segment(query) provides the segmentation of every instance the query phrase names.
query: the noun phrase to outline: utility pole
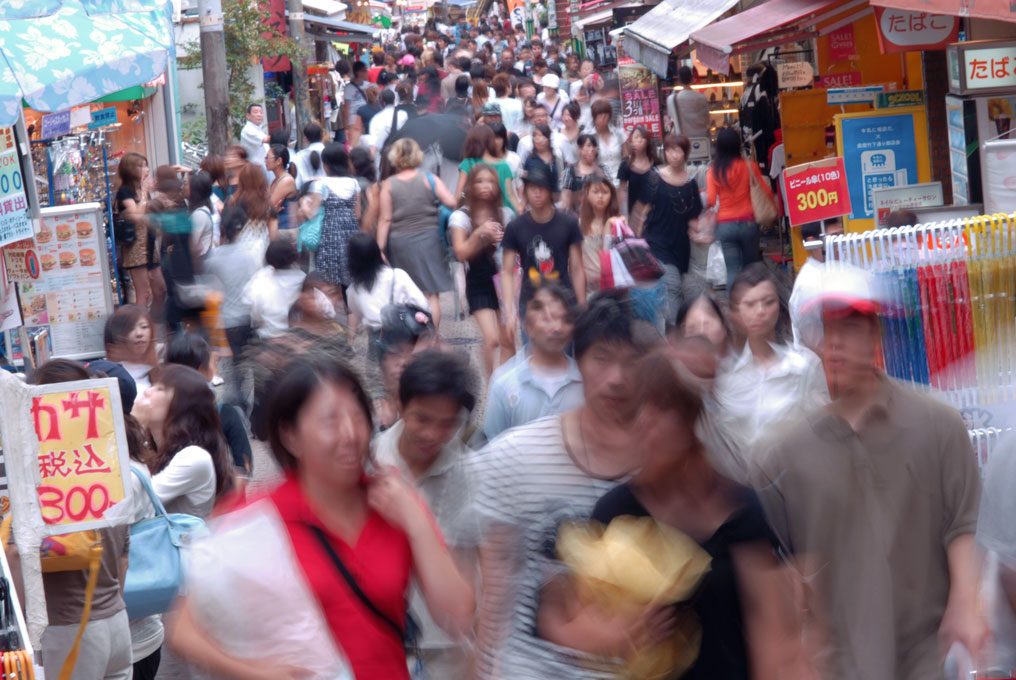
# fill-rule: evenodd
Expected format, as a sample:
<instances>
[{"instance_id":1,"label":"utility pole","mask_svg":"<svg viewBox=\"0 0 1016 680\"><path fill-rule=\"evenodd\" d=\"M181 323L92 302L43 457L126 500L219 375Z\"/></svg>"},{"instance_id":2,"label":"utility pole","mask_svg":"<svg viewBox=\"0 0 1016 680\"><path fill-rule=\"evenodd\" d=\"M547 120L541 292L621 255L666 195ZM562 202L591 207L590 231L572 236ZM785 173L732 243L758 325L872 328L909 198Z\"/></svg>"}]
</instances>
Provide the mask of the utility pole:
<instances>
[{"instance_id":1,"label":"utility pole","mask_svg":"<svg viewBox=\"0 0 1016 680\"><path fill-rule=\"evenodd\" d=\"M207 145L210 154L222 155L230 140L229 104L222 7L221 0L199 0L200 38L206 119Z\"/></svg>"},{"instance_id":2,"label":"utility pole","mask_svg":"<svg viewBox=\"0 0 1016 680\"><path fill-rule=\"evenodd\" d=\"M304 140L300 132L310 121L310 109L307 70L307 51L305 47L305 34L303 4L302 0L287 0L287 8L289 15L289 33L291 38L297 42L300 52L296 59L291 59L291 68L294 92L296 136L298 148L302 147Z\"/></svg>"}]
</instances>

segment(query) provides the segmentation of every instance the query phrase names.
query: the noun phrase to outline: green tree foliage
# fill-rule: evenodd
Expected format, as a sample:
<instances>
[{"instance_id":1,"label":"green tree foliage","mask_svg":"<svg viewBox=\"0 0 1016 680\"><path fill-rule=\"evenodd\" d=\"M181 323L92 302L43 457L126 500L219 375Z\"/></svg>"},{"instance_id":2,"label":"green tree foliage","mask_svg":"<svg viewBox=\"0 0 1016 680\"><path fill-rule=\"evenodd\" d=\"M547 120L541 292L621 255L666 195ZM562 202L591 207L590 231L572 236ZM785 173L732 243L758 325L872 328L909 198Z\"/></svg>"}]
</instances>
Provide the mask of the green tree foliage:
<instances>
[{"instance_id":1,"label":"green tree foliage","mask_svg":"<svg viewBox=\"0 0 1016 680\"><path fill-rule=\"evenodd\" d=\"M224 37L228 75L228 86L231 120L234 136L238 139L244 123L246 106L252 101L256 86L248 78L248 69L263 59L278 56L286 56L297 63L303 52L297 41L290 38L270 24L269 3L265 0L222 0ZM185 69L200 69L202 64L200 42L196 40L184 45L179 61L179 67Z\"/></svg>"}]
</instances>

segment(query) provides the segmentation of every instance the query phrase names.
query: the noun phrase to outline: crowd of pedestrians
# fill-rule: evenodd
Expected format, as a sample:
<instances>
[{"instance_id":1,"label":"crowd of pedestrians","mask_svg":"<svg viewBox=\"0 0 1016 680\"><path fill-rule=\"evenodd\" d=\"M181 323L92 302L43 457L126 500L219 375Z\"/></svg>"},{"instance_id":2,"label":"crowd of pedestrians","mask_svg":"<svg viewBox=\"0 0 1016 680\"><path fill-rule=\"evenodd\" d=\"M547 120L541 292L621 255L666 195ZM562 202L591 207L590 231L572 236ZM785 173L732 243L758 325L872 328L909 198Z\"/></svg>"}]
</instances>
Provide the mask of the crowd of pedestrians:
<instances>
[{"instance_id":1,"label":"crowd of pedestrians","mask_svg":"<svg viewBox=\"0 0 1016 680\"><path fill-rule=\"evenodd\" d=\"M136 237L121 253L132 296L106 322L107 360L86 365L58 359L36 370L36 383L106 376L119 378L135 480L131 522L155 515L140 480L145 479L168 510L210 520L211 537L193 548L187 584L171 611L129 622L120 591L131 550L125 526L103 531L104 565L73 678L513 678L830 678L884 680L942 678L945 653L963 649L985 666L1008 655L1011 632L983 616L977 546L980 477L958 413L886 377L879 365L881 295L864 273L825 263L818 247L791 298L761 256L749 189L756 164L745 158L738 130L720 129L709 168L689 166L691 109L659 140L642 127L622 131L615 82L537 25L531 37L498 2L479 22L391 31L368 56L335 64L333 116L278 135L265 132L261 105L250 104L240 143L188 172L128 154L120 164L114 223ZM650 522L660 542L602 546L592 560L618 560L608 596L559 550L566 529L580 525L602 540L627 517ZM77 631L85 574L45 575L51 624L41 650L55 678ZM441 297L459 285L481 343L475 362L445 343ZM677 544L710 565L690 583L640 599L633 596L652 574L671 572ZM692 244L718 239L727 269L725 293L694 286ZM1014 620L1010 561L1016 542L995 523L991 543L998 609ZM282 472L282 482L265 495L248 494L252 439L265 442ZM818 242L838 225L808 225L805 236ZM660 675L645 672L646 658L663 665Z\"/></svg>"}]
</instances>

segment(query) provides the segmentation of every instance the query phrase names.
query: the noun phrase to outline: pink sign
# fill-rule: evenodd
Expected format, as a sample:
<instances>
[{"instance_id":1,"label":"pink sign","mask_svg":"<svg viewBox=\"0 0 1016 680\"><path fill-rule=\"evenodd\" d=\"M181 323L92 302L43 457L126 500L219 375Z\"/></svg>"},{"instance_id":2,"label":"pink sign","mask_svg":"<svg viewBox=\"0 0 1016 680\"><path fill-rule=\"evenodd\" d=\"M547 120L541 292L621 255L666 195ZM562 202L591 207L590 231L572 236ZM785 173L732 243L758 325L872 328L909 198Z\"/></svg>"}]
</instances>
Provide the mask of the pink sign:
<instances>
[{"instance_id":1,"label":"pink sign","mask_svg":"<svg viewBox=\"0 0 1016 680\"><path fill-rule=\"evenodd\" d=\"M853 26L851 23L840 29L832 32L828 35L830 55L831 61L837 61L846 60L856 55L856 49Z\"/></svg>"},{"instance_id":2,"label":"pink sign","mask_svg":"<svg viewBox=\"0 0 1016 680\"><path fill-rule=\"evenodd\" d=\"M853 72L834 74L830 74L819 76L817 80L816 87L823 88L840 88L861 86L862 82L861 72L855 71Z\"/></svg>"}]
</instances>

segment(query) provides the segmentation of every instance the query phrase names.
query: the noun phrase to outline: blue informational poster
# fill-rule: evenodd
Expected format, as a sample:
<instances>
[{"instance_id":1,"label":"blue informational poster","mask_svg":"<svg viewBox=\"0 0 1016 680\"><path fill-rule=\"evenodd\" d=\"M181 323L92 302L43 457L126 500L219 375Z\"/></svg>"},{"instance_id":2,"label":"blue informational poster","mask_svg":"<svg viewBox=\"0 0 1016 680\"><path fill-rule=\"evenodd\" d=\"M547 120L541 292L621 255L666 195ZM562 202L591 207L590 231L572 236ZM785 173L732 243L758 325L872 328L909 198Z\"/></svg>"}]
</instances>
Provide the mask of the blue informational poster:
<instances>
[{"instance_id":1,"label":"blue informational poster","mask_svg":"<svg viewBox=\"0 0 1016 680\"><path fill-rule=\"evenodd\" d=\"M918 183L917 151L915 146L914 117L910 113L842 119L843 152L848 186L853 210L849 219L865 219L874 217L873 192L879 189Z\"/></svg>"}]
</instances>

